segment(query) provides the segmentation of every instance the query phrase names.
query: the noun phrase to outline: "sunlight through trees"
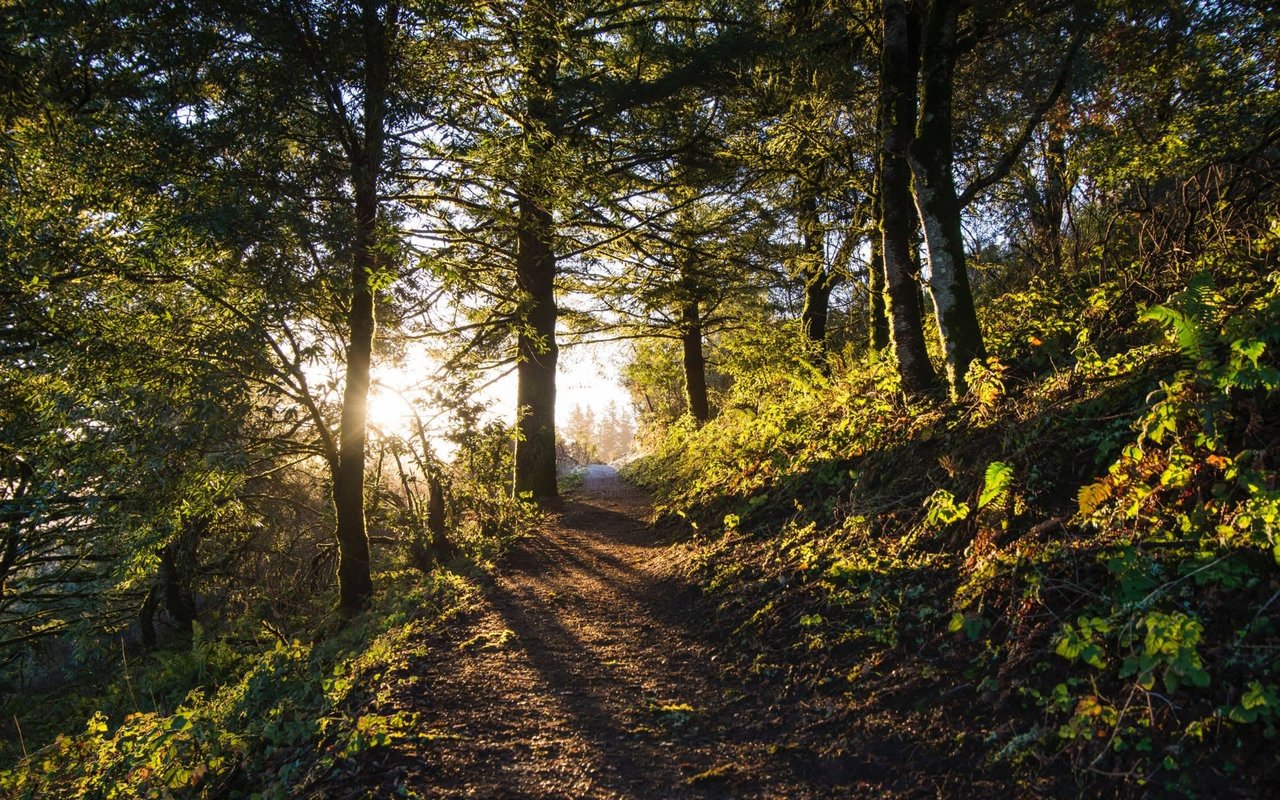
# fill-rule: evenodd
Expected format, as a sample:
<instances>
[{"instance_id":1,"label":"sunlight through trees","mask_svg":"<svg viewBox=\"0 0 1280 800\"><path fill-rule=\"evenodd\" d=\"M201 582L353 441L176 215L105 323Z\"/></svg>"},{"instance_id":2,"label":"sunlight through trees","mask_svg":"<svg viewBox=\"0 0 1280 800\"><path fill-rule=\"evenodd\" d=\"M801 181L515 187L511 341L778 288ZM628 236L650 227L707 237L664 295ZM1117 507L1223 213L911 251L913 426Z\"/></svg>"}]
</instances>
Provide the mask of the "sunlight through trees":
<instances>
[{"instance_id":1,"label":"sunlight through trees","mask_svg":"<svg viewBox=\"0 0 1280 800\"><path fill-rule=\"evenodd\" d=\"M1276 781L1277 693L1277 349L1280 345L1280 14L1262 0L782 0L492 0L483 3L412 0L11 0L0 14L0 546L0 796L162 796L317 795L346 757L404 739L353 711L375 662L488 592L508 549L581 510L583 465L616 464L655 493L666 563L703 599L750 679L805 682L797 697L829 693L829 715L902 692L875 671L893 664L949 715L959 702L982 705L981 718L932 748L999 771L1004 788L1213 795L1246 774L1244 793Z\"/></svg>"}]
</instances>

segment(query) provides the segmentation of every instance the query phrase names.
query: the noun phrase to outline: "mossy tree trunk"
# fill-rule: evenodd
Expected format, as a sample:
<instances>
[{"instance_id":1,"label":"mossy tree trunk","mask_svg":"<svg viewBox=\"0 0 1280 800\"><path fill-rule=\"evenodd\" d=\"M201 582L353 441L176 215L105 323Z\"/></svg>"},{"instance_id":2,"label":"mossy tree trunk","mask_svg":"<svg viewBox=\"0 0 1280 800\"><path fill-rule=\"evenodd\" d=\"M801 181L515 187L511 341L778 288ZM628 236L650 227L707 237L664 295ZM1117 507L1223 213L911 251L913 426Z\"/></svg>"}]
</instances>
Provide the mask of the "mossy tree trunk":
<instances>
[{"instance_id":1,"label":"mossy tree trunk","mask_svg":"<svg viewBox=\"0 0 1280 800\"><path fill-rule=\"evenodd\" d=\"M883 253L883 239L881 235L872 235L870 242L868 265L869 346L872 351L882 352L890 346L890 333L887 312L884 258ZM878 169L873 188L872 205L873 219L878 226L882 218L880 192L880 184Z\"/></svg>"},{"instance_id":2,"label":"mossy tree trunk","mask_svg":"<svg viewBox=\"0 0 1280 800\"><path fill-rule=\"evenodd\" d=\"M927 356L919 299L920 288L912 273L911 236L917 225L916 211L911 202L910 169L906 156L914 130L917 95L916 78L918 59L918 25L905 0L885 0L882 5L883 42L880 67L880 117L881 121L880 182L880 230L889 338L904 392L915 394L931 389L938 381Z\"/></svg>"},{"instance_id":3,"label":"mossy tree trunk","mask_svg":"<svg viewBox=\"0 0 1280 800\"><path fill-rule=\"evenodd\" d=\"M1042 157L1044 179L1042 186L1029 200L1030 214L1034 240L1040 252L1042 265L1051 269L1054 276L1062 270L1062 228L1066 213L1067 203L1074 183L1068 174L1065 122L1061 116L1049 122Z\"/></svg>"},{"instance_id":4,"label":"mossy tree trunk","mask_svg":"<svg viewBox=\"0 0 1280 800\"><path fill-rule=\"evenodd\" d=\"M960 3L955 0L929 0L925 7L922 31L919 113L915 138L909 150L915 201L923 225L929 261L929 284L951 395L957 398L966 392L965 376L971 362L986 357L968 277L961 224L961 206L956 191L953 172L952 107L954 67L958 52L957 31Z\"/></svg>"}]
</instances>

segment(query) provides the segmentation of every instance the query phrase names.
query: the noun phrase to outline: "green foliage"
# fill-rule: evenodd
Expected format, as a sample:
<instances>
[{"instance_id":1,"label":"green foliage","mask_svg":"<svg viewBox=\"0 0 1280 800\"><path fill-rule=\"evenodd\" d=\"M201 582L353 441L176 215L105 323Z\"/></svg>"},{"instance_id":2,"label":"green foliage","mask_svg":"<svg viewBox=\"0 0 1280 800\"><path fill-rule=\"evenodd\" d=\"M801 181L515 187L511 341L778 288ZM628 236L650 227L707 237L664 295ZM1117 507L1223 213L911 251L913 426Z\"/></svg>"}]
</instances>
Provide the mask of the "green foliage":
<instances>
[{"instance_id":1,"label":"green foliage","mask_svg":"<svg viewBox=\"0 0 1280 800\"><path fill-rule=\"evenodd\" d=\"M990 627L990 622L982 617L972 614L966 614L957 611L953 616L947 630L954 633L963 631L966 636L970 641L978 639L984 631Z\"/></svg>"},{"instance_id":2,"label":"green foliage","mask_svg":"<svg viewBox=\"0 0 1280 800\"><path fill-rule=\"evenodd\" d=\"M998 358L988 358L985 364L977 360L970 363L966 378L968 388L968 396L974 400L976 414L982 418L990 418L996 411L998 404L1005 394L1005 384L1004 379L1007 369Z\"/></svg>"},{"instance_id":3,"label":"green foliage","mask_svg":"<svg viewBox=\"0 0 1280 800\"><path fill-rule=\"evenodd\" d=\"M954 496L945 490L939 489L929 496L926 501L926 522L932 525L944 526L967 519L971 512L970 506L965 502L957 503Z\"/></svg>"},{"instance_id":4,"label":"green foliage","mask_svg":"<svg viewBox=\"0 0 1280 800\"><path fill-rule=\"evenodd\" d=\"M1010 464L998 460L989 464L985 472L983 487L978 502L978 508L984 508L990 505L1003 502L1009 497L1013 483L1014 470Z\"/></svg>"},{"instance_id":5,"label":"green foliage","mask_svg":"<svg viewBox=\"0 0 1280 800\"><path fill-rule=\"evenodd\" d=\"M637 343L633 356L622 369L622 382L631 394L640 412L641 432L664 430L678 420L685 411L684 378L680 367L678 342L670 339L650 339Z\"/></svg>"},{"instance_id":6,"label":"green foliage","mask_svg":"<svg viewBox=\"0 0 1280 800\"><path fill-rule=\"evenodd\" d=\"M1238 704L1229 711L1229 718L1234 722L1249 724L1261 720L1267 723L1269 730L1274 730L1275 721L1280 715L1280 698L1277 694L1277 687L1273 684L1264 685L1257 681L1251 681Z\"/></svg>"},{"instance_id":7,"label":"green foliage","mask_svg":"<svg viewBox=\"0 0 1280 800\"><path fill-rule=\"evenodd\" d=\"M1072 317L1074 310L1069 297L1064 297L1060 286L1054 286L1039 278L1020 291L1006 293L991 299L979 309L985 337L992 351L1000 353L1010 361L1028 362L1039 368L1066 361L1074 348L1079 330ZM977 362L970 368L976 372L969 380L971 388L978 371L986 366Z\"/></svg>"},{"instance_id":8,"label":"green foliage","mask_svg":"<svg viewBox=\"0 0 1280 800\"><path fill-rule=\"evenodd\" d=\"M629 468L661 491L667 512L691 521L733 519L691 541L693 577L709 589L755 672L799 674L821 686L892 680L875 666L927 652L915 674L948 673L954 683L1008 689L1027 702L1000 707L993 725L1014 725L1013 735L991 734L991 758L1033 773L1042 761L1068 763L1083 782L1128 777L1136 787L1160 777L1198 787L1196 770L1225 761L1243 770L1259 738L1275 728L1275 583L1280 506L1273 467L1258 458L1275 432L1269 420L1280 400L1272 374L1280 317L1278 281L1253 255L1266 249L1247 237L1206 258L1200 276L1171 289L1167 303L1144 310L1116 283L1059 295L1042 312L990 323L1028 331L1057 325L1059 370L1021 350L989 396L934 410L903 405L876 361L840 362L821 378L779 363L745 376L753 389L731 397L723 414L702 428L674 426L655 455Z\"/></svg>"},{"instance_id":9,"label":"green foliage","mask_svg":"<svg viewBox=\"0 0 1280 800\"><path fill-rule=\"evenodd\" d=\"M134 712L117 723L97 712L82 733L64 736L0 774L0 793L17 798L90 796L112 798L218 797L251 792L263 797L286 797L341 766L344 760L368 748L383 746L414 731L414 720L404 715L374 716L358 713L361 701L375 686L372 681L403 664L426 629L442 623L465 607L476 588L450 572L437 572L418 582L406 573L379 576L392 587L377 604L332 639L314 643L276 641L272 648L241 656L243 667L238 676L213 688L193 690L173 713Z\"/></svg>"},{"instance_id":10,"label":"green foliage","mask_svg":"<svg viewBox=\"0 0 1280 800\"><path fill-rule=\"evenodd\" d=\"M1139 685L1146 689L1153 687L1156 672L1160 671L1166 690L1175 692L1184 684L1201 688L1209 686L1210 676L1203 668L1203 663L1197 649L1203 630L1203 624L1178 611L1171 614L1151 613L1142 620L1146 630L1142 652L1125 659L1120 673L1121 677L1135 676Z\"/></svg>"},{"instance_id":11,"label":"green foliage","mask_svg":"<svg viewBox=\"0 0 1280 800\"><path fill-rule=\"evenodd\" d=\"M1101 644L1097 637L1111 632L1111 625L1104 619L1096 617L1091 618L1080 617L1075 625L1068 624L1064 626L1055 649L1056 654L1070 660L1078 659L1084 663L1099 669L1103 669L1106 665Z\"/></svg>"}]
</instances>

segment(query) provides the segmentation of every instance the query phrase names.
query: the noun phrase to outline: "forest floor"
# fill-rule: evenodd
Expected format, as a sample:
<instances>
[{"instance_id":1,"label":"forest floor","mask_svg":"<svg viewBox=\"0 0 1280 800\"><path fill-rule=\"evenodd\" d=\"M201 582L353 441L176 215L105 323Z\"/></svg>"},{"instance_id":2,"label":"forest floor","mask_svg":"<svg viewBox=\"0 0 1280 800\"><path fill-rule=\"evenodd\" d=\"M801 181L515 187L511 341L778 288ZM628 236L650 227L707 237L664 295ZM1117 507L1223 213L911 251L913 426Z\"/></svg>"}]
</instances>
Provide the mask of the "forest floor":
<instances>
[{"instance_id":1,"label":"forest floor","mask_svg":"<svg viewBox=\"0 0 1280 800\"><path fill-rule=\"evenodd\" d=\"M390 796L508 798L788 798L967 795L976 788L924 752L884 742L833 751L820 707L782 700L765 687L746 684L726 667L698 590L679 579L669 537L648 525L649 498L605 466L588 467L582 484L542 529L521 542L486 583L478 606L383 680L367 713L412 715L416 733L361 753L316 788L323 797Z\"/></svg>"}]
</instances>

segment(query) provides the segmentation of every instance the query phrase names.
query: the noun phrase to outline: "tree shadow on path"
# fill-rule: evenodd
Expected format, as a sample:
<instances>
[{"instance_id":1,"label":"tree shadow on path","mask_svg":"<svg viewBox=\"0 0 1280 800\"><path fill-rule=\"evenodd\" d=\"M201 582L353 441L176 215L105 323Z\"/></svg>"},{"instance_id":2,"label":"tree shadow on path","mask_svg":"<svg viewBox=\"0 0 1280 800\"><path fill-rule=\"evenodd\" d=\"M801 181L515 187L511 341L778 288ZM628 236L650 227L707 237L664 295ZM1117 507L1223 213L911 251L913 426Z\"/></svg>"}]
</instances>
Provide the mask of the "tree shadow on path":
<instances>
[{"instance_id":1,"label":"tree shadow on path","mask_svg":"<svg viewBox=\"0 0 1280 800\"><path fill-rule=\"evenodd\" d=\"M674 574L660 534L645 524L646 497L619 484L602 497L571 499L545 529L524 539L491 578L483 581L484 599L467 626L451 630L414 659L405 676L387 677L386 709L413 709L420 732L358 770L387 789L404 788L425 797L560 798L847 797L834 783L849 776L823 774L820 757L794 736L803 721L800 709L774 706L769 698L723 675L713 662L718 651L698 628L700 593Z\"/></svg>"}]
</instances>

